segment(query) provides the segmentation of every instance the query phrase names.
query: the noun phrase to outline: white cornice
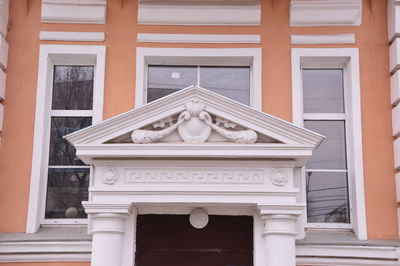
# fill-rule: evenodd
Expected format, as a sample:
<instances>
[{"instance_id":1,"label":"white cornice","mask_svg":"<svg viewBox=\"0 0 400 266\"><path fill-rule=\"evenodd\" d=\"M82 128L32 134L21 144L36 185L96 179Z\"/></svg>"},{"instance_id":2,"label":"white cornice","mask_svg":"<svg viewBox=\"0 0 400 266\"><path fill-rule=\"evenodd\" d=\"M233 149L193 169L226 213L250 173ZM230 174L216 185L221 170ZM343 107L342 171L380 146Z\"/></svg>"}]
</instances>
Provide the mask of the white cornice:
<instances>
[{"instance_id":1,"label":"white cornice","mask_svg":"<svg viewBox=\"0 0 400 266\"><path fill-rule=\"evenodd\" d=\"M48 23L76 23L99 24L105 24L107 0L42 0L41 17L41 22Z\"/></svg>"},{"instance_id":2,"label":"white cornice","mask_svg":"<svg viewBox=\"0 0 400 266\"><path fill-rule=\"evenodd\" d=\"M141 33L137 33L137 42L150 42L173 43L260 43L261 41L260 35L231 35L223 34L225 35L217 34L163 34Z\"/></svg>"},{"instance_id":3,"label":"white cornice","mask_svg":"<svg viewBox=\"0 0 400 266\"><path fill-rule=\"evenodd\" d=\"M138 24L168 25L231 25L256 26L260 25L261 17L261 5L259 0L238 0L234 1L222 0L211 0L205 1L199 0L181 1L139 0L138 19Z\"/></svg>"},{"instance_id":4,"label":"white cornice","mask_svg":"<svg viewBox=\"0 0 400 266\"><path fill-rule=\"evenodd\" d=\"M349 33L351 34L341 34L319 35L291 35L291 43L294 44L354 44L355 42L355 37L354 33Z\"/></svg>"},{"instance_id":5,"label":"white cornice","mask_svg":"<svg viewBox=\"0 0 400 266\"><path fill-rule=\"evenodd\" d=\"M39 35L39 39L42 41L84 41L103 42L105 39L105 33L103 32L65 32L45 31L41 31Z\"/></svg>"},{"instance_id":6,"label":"white cornice","mask_svg":"<svg viewBox=\"0 0 400 266\"><path fill-rule=\"evenodd\" d=\"M291 0L290 7L290 25L295 27L302 26L357 26L361 24L362 6L362 0Z\"/></svg>"}]
</instances>

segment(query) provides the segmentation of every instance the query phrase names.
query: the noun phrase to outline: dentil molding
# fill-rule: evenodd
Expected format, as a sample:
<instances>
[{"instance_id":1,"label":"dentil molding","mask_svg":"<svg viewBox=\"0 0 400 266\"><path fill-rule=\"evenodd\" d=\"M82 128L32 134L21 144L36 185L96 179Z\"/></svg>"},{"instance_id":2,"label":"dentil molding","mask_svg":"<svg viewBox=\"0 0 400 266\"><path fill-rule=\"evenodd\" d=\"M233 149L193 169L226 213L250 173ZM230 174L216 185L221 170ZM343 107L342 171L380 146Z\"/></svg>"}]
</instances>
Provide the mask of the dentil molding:
<instances>
[{"instance_id":1,"label":"dentil molding","mask_svg":"<svg viewBox=\"0 0 400 266\"><path fill-rule=\"evenodd\" d=\"M290 7L290 25L295 27L302 26L357 26L361 24L362 8L362 0L291 0Z\"/></svg>"}]
</instances>

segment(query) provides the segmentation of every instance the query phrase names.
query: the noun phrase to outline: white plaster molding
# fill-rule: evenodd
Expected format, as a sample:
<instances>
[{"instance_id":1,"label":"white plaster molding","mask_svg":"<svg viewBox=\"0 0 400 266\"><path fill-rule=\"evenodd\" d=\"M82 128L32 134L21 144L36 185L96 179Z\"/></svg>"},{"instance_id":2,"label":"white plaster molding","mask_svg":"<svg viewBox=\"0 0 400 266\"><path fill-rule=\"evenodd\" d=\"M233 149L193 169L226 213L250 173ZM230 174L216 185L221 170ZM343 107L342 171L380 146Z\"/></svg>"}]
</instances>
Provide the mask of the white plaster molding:
<instances>
[{"instance_id":1,"label":"white plaster molding","mask_svg":"<svg viewBox=\"0 0 400 266\"><path fill-rule=\"evenodd\" d=\"M42 0L41 15L41 22L46 23L77 23L100 24L105 24L107 0Z\"/></svg>"},{"instance_id":2,"label":"white plaster molding","mask_svg":"<svg viewBox=\"0 0 400 266\"><path fill-rule=\"evenodd\" d=\"M396 71L394 75L391 76L391 101L392 105L397 105L400 101L400 71Z\"/></svg>"},{"instance_id":3,"label":"white plaster molding","mask_svg":"<svg viewBox=\"0 0 400 266\"><path fill-rule=\"evenodd\" d=\"M400 173L398 173L395 175L396 183L396 189L397 203L400 203Z\"/></svg>"},{"instance_id":4,"label":"white plaster molding","mask_svg":"<svg viewBox=\"0 0 400 266\"><path fill-rule=\"evenodd\" d=\"M357 26L361 24L362 4L362 0L291 0L290 5L290 25L295 27L304 26Z\"/></svg>"},{"instance_id":5,"label":"white plaster molding","mask_svg":"<svg viewBox=\"0 0 400 266\"><path fill-rule=\"evenodd\" d=\"M163 129L157 130L137 129L132 132L132 137L133 143L142 144L147 144L159 141L171 134L177 129L181 138L186 143L204 143L209 139L212 129L214 130L231 142L246 144L254 144L257 140L257 133L253 130L249 129L243 130L231 130L224 128L228 125L234 128L236 124L227 122L223 123L224 127L219 126L220 122L216 117L217 122L214 125L212 116L205 110L206 106L205 104L195 99L190 101L185 104L185 110L175 117L176 118L169 117L169 127L160 126ZM165 125L164 119L152 125L155 127L158 125ZM175 124L172 123L172 120L176 120Z\"/></svg>"},{"instance_id":6,"label":"white plaster molding","mask_svg":"<svg viewBox=\"0 0 400 266\"><path fill-rule=\"evenodd\" d=\"M103 32L65 32L45 31L41 31L39 35L39 39L42 41L86 41L101 42L105 41L105 33Z\"/></svg>"},{"instance_id":7,"label":"white plaster molding","mask_svg":"<svg viewBox=\"0 0 400 266\"><path fill-rule=\"evenodd\" d=\"M3 129L4 113L4 106L1 102L0 105L0 131L4 130Z\"/></svg>"},{"instance_id":8,"label":"white plaster molding","mask_svg":"<svg viewBox=\"0 0 400 266\"><path fill-rule=\"evenodd\" d=\"M199 0L193 1L174 1L146 0L139 1L138 16L138 24L173 25L231 25L256 26L260 25L261 15L261 5L259 0L249 0L243 1L239 0L233 1L219 0L203 1Z\"/></svg>"},{"instance_id":9,"label":"white plaster molding","mask_svg":"<svg viewBox=\"0 0 400 266\"><path fill-rule=\"evenodd\" d=\"M319 35L296 35L292 34L291 37L291 43L294 44L354 44L355 42L355 36L354 32L349 34L341 34Z\"/></svg>"},{"instance_id":10,"label":"white plaster molding","mask_svg":"<svg viewBox=\"0 0 400 266\"><path fill-rule=\"evenodd\" d=\"M9 0L0 0L0 34L5 38L7 35L7 30L9 14Z\"/></svg>"},{"instance_id":11,"label":"white plaster molding","mask_svg":"<svg viewBox=\"0 0 400 266\"><path fill-rule=\"evenodd\" d=\"M142 33L137 33L137 42L157 42L164 43L260 43L261 39L260 35L244 35L236 34L238 35L218 34L164 34Z\"/></svg>"},{"instance_id":12,"label":"white plaster molding","mask_svg":"<svg viewBox=\"0 0 400 266\"><path fill-rule=\"evenodd\" d=\"M0 36L0 68L4 70L7 69L8 54L8 50L9 46L4 37L2 36Z\"/></svg>"},{"instance_id":13,"label":"white plaster molding","mask_svg":"<svg viewBox=\"0 0 400 266\"><path fill-rule=\"evenodd\" d=\"M400 1L396 0L388 0L388 6L387 10L388 16L388 38L389 42L392 42L395 38L400 37Z\"/></svg>"},{"instance_id":14,"label":"white plaster molding","mask_svg":"<svg viewBox=\"0 0 400 266\"><path fill-rule=\"evenodd\" d=\"M396 107L392 109L392 128L393 136L395 137L399 137L400 135L400 105L397 105Z\"/></svg>"},{"instance_id":15,"label":"white plaster molding","mask_svg":"<svg viewBox=\"0 0 400 266\"><path fill-rule=\"evenodd\" d=\"M397 71L399 69L400 65L400 38L396 38L394 42L390 45L389 51L390 67L390 72L393 73Z\"/></svg>"},{"instance_id":16,"label":"white plaster molding","mask_svg":"<svg viewBox=\"0 0 400 266\"><path fill-rule=\"evenodd\" d=\"M396 138L394 141L394 157L395 169L400 169L400 138Z\"/></svg>"},{"instance_id":17,"label":"white plaster molding","mask_svg":"<svg viewBox=\"0 0 400 266\"><path fill-rule=\"evenodd\" d=\"M296 245L297 265L345 265L343 266L379 265L398 266L399 254L396 247L384 246L365 246L355 245L351 246L335 245ZM90 241L9 241L7 242L0 242L0 263L33 262L90 262L92 242Z\"/></svg>"},{"instance_id":18,"label":"white plaster molding","mask_svg":"<svg viewBox=\"0 0 400 266\"><path fill-rule=\"evenodd\" d=\"M6 87L6 73L4 73L4 71L0 69L0 101L1 101L5 99Z\"/></svg>"}]
</instances>

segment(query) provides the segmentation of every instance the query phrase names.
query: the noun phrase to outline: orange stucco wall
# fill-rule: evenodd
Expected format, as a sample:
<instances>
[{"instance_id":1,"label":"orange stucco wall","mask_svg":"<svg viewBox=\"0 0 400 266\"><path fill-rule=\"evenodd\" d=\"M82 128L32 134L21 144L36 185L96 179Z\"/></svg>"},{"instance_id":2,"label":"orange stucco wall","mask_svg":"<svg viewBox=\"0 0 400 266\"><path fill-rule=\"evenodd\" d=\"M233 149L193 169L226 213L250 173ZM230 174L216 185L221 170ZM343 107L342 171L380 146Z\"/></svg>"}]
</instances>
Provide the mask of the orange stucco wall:
<instances>
[{"instance_id":1,"label":"orange stucco wall","mask_svg":"<svg viewBox=\"0 0 400 266\"><path fill-rule=\"evenodd\" d=\"M93 43L107 46L104 112L105 119L111 117L134 107L135 75L135 59L136 36L137 32L150 33L197 33L220 34L261 34L262 44L139 44L139 46L158 47L261 47L263 54L263 111L287 120L291 121L291 64L290 49L294 47L360 47L362 117L365 184L368 236L372 239L398 239L393 161L393 152L391 128L391 114L387 34L386 1L380 0L364 1L362 25L358 27L328 27L290 28L288 24L289 18L289 0L262 0L262 25L254 27L167 26L137 26L137 0L108 1L106 25L84 25L40 24L40 0L32 1L13 1L11 27L7 40L10 44L4 122L0 154L0 232L25 232L28 203L33 139L39 44L68 44L67 42L39 42L39 30L58 31L104 31L106 35L106 42ZM318 34L349 33L356 33L357 44L353 45L322 45L316 46L290 45L290 34ZM88 44L83 42L69 42L73 44Z\"/></svg>"}]
</instances>

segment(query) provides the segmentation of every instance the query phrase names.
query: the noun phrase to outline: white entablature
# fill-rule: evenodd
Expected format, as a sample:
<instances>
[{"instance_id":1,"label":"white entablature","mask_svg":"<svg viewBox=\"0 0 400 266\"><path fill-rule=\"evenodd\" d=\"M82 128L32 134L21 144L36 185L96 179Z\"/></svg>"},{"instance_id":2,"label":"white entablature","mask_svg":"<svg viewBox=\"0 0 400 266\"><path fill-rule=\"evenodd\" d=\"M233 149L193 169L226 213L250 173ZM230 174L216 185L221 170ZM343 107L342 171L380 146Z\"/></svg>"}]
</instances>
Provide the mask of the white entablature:
<instances>
[{"instance_id":1,"label":"white entablature","mask_svg":"<svg viewBox=\"0 0 400 266\"><path fill-rule=\"evenodd\" d=\"M305 129L297 127L285 121L261 112L199 87L192 86L163 98L127 112L80 131L71 134L65 137L77 150L77 155L87 163L96 158L177 158L181 157L202 158L282 158L297 160L300 165L312 155L312 151L324 139L320 135Z\"/></svg>"}]
</instances>

